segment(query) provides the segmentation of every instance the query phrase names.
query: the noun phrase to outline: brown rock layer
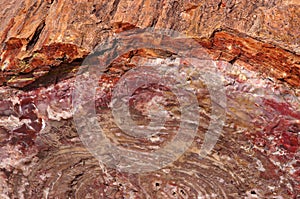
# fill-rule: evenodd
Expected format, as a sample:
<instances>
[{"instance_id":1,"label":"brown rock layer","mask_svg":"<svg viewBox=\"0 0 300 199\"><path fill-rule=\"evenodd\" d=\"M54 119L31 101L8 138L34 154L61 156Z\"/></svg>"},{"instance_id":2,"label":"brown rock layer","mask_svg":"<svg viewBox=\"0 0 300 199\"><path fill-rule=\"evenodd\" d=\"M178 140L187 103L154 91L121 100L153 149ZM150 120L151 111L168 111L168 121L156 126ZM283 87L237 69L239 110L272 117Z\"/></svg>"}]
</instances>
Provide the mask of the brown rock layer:
<instances>
[{"instance_id":1,"label":"brown rock layer","mask_svg":"<svg viewBox=\"0 0 300 199\"><path fill-rule=\"evenodd\" d=\"M250 64L260 61L256 66L267 61L266 65L254 68L272 75L277 78L284 79L293 85L299 86L299 52L299 40L300 36L299 29L299 3L290 0L282 1L257 1L253 2L243 1L239 2L231 1L194 1L190 2L182 1L145 1L134 2L116 0L118 1L97 3L93 2L43 1L2 2L2 23L0 28L1 56L1 83L16 87L24 87L49 72L50 68L58 66L63 63L69 63L75 60L84 58L96 45L109 35L134 27L144 28L149 26L157 28L170 28L201 39L210 38L216 36L213 48L223 55L225 60L234 59L243 61ZM228 28L234 30L234 33L226 31ZM223 34L217 30L226 30Z\"/></svg>"}]
</instances>

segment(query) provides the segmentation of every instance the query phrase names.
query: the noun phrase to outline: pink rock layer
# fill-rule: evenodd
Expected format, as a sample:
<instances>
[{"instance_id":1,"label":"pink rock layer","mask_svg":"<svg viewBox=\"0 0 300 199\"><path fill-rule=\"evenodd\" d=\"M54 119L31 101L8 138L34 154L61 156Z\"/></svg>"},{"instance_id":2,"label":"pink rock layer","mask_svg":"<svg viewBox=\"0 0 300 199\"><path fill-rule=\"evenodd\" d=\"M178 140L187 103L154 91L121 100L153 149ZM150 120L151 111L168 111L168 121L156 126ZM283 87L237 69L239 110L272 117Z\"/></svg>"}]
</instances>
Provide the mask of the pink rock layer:
<instances>
[{"instance_id":1,"label":"pink rock layer","mask_svg":"<svg viewBox=\"0 0 300 199\"><path fill-rule=\"evenodd\" d=\"M227 100L226 119L221 136L210 154L202 160L198 153L211 118L211 101L210 94L204 82L194 80L189 83L196 93L201 109L199 116L200 125L192 145L180 158L171 164L154 172L137 174L124 173L106 166L90 154L82 143L77 133L73 120L72 94L75 78L64 79L55 83L24 91L1 86L0 113L0 160L0 190L2 198L164 198L298 198L300 193L300 157L299 144L300 122L300 105L299 90L287 84L244 68L237 61L233 65L223 61L216 61L217 67L223 76ZM130 99L130 110L132 117L138 124L147 126L149 122L149 110L160 104L170 117L165 126L166 130L153 137L147 138L135 138L122 131L114 122L110 107L112 92L119 79L127 70L135 67L134 61L142 58L137 55L127 63L125 58L118 59L115 64L98 79L99 83L95 103L99 122L111 141L123 147L133 150L153 151L172 139L177 128L180 115L178 100L166 87L158 85L149 85L136 91Z\"/></svg>"}]
</instances>

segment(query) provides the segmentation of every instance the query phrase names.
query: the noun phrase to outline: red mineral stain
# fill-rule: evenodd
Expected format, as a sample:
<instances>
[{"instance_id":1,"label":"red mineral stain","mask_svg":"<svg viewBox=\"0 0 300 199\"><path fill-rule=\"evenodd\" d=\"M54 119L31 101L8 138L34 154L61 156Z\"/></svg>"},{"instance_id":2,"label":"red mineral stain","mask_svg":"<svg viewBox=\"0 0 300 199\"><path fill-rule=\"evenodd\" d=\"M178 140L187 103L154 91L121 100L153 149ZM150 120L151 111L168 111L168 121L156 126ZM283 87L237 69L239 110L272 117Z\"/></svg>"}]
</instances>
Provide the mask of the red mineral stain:
<instances>
[{"instance_id":1,"label":"red mineral stain","mask_svg":"<svg viewBox=\"0 0 300 199\"><path fill-rule=\"evenodd\" d=\"M269 99L264 99L263 102L264 105L270 107L276 111L280 114L282 115L289 116L293 117L297 119L300 119L300 113L292 110L291 106L289 104L285 103L276 102L276 101Z\"/></svg>"},{"instance_id":2,"label":"red mineral stain","mask_svg":"<svg viewBox=\"0 0 300 199\"><path fill-rule=\"evenodd\" d=\"M34 130L33 130L30 128L25 124L22 125L22 126L17 129L13 130L12 135L12 139L10 140L10 144L15 145L20 145L21 147L22 152L26 152L28 149L34 145L34 141L36 137L36 133L38 133Z\"/></svg>"},{"instance_id":3,"label":"red mineral stain","mask_svg":"<svg viewBox=\"0 0 300 199\"><path fill-rule=\"evenodd\" d=\"M284 148L285 149L290 152L293 153L297 152L299 149L299 142L297 134L294 134L290 132L284 132L282 133L282 137L279 141L279 142Z\"/></svg>"}]
</instances>

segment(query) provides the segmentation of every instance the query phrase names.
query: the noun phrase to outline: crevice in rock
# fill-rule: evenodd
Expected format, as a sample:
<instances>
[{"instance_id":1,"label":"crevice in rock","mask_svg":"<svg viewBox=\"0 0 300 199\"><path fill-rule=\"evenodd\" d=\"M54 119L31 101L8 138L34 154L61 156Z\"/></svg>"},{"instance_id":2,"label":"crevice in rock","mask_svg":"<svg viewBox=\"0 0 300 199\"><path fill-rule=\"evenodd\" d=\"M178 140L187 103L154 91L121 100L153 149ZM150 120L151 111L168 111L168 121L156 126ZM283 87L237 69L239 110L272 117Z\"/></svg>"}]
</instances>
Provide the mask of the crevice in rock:
<instances>
[{"instance_id":1,"label":"crevice in rock","mask_svg":"<svg viewBox=\"0 0 300 199\"><path fill-rule=\"evenodd\" d=\"M82 63L84 59L85 58L79 58L74 60L74 61L70 63L66 63L64 62L57 66L53 67L50 68L49 72L45 75L37 79L32 83L24 87L18 89L25 91L29 91L34 90L41 87L45 87L49 86L53 84L57 84L60 81L73 77L77 74L78 70Z\"/></svg>"},{"instance_id":2,"label":"crevice in rock","mask_svg":"<svg viewBox=\"0 0 300 199\"><path fill-rule=\"evenodd\" d=\"M38 41L41 33L43 30L45 26L45 21L42 21L36 29L31 39L28 43L26 49L27 50L31 50L35 45Z\"/></svg>"},{"instance_id":3,"label":"crevice in rock","mask_svg":"<svg viewBox=\"0 0 300 199\"><path fill-rule=\"evenodd\" d=\"M110 16L112 16L112 18L115 14L118 8L118 6L121 0L114 0L113 7L112 5L112 10L110 12Z\"/></svg>"}]
</instances>

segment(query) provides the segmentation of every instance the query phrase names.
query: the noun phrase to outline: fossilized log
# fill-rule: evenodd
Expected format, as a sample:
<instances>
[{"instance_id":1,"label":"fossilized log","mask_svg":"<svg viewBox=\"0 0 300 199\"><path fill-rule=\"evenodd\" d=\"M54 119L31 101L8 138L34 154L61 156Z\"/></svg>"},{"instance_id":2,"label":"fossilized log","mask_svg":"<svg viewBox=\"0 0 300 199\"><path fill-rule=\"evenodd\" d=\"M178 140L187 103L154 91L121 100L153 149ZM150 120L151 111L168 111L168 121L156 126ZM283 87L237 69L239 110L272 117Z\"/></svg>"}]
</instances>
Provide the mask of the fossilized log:
<instances>
[{"instance_id":1,"label":"fossilized log","mask_svg":"<svg viewBox=\"0 0 300 199\"><path fill-rule=\"evenodd\" d=\"M300 193L299 162L300 100L299 96L300 76L300 55L299 42L300 6L297 0L265 1L172 1L125 1L121 0L96 2L76 1L15 1L1 1L0 48L1 57L0 64L0 117L0 194L1 198L245 198L298 198ZM221 137L209 156L204 159L199 158L198 152L209 124L212 102L204 82L193 80L190 84L195 91L201 108L198 131L193 143L187 151L176 161L170 165L152 173L132 174L124 173L108 167L96 159L84 146L78 136L72 116L72 95L76 73L82 62L95 47L110 36L132 29L141 29L151 27L158 29L173 29L195 39L208 53L214 60L224 78L227 99L226 120ZM122 147L150 151L162 146L171 139L180 119L179 104L175 97L163 87L153 85L138 90L131 98L131 112L137 123L145 125L149 122L147 116L149 109L154 109L152 98L159 99L158 103L162 105L172 119L165 124L167 130L150 139L137 139L120 130L114 123L109 104L111 100L111 92L118 81L128 70L135 68L138 61L158 58L168 60L170 53L151 49L140 49L125 54L112 63L99 81L99 88L96 98L98 119L110 139Z\"/></svg>"}]
</instances>

